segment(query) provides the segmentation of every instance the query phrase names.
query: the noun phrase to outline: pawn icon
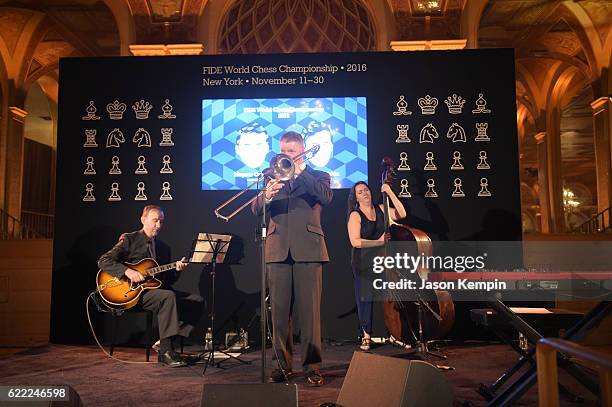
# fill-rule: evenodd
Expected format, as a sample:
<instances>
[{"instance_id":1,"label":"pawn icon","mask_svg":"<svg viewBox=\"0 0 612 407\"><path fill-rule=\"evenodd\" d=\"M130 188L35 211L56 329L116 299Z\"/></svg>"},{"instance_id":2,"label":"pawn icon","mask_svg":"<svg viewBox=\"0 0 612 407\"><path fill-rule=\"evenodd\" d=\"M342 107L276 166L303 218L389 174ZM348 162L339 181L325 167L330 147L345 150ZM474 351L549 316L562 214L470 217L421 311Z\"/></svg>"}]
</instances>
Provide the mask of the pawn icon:
<instances>
[{"instance_id":1,"label":"pawn icon","mask_svg":"<svg viewBox=\"0 0 612 407\"><path fill-rule=\"evenodd\" d=\"M452 197L460 198L461 197L465 197L465 193L462 190L462 180L459 178L455 178L454 183L454 189L452 193Z\"/></svg>"},{"instance_id":2,"label":"pawn icon","mask_svg":"<svg viewBox=\"0 0 612 407\"><path fill-rule=\"evenodd\" d=\"M491 192L488 189L488 179L484 177L480 179L480 186L481 188L477 195L480 197L489 197L491 196Z\"/></svg>"},{"instance_id":3,"label":"pawn icon","mask_svg":"<svg viewBox=\"0 0 612 407\"><path fill-rule=\"evenodd\" d=\"M145 186L144 182L140 182L137 184L137 188L138 192L134 199L138 201L143 200L147 200L147 197L144 192L145 190Z\"/></svg>"},{"instance_id":4,"label":"pawn icon","mask_svg":"<svg viewBox=\"0 0 612 407\"><path fill-rule=\"evenodd\" d=\"M163 192L159 199L162 200L171 200L173 199L170 193L169 194L170 187L170 183L166 181L162 183L162 190Z\"/></svg>"},{"instance_id":5,"label":"pawn icon","mask_svg":"<svg viewBox=\"0 0 612 407\"><path fill-rule=\"evenodd\" d=\"M434 197L438 197L438 195L436 191L435 190L435 181L433 178L429 178L427 181L427 185L428 189L426 193L425 192L425 197L429 197L433 198Z\"/></svg>"},{"instance_id":6,"label":"pawn icon","mask_svg":"<svg viewBox=\"0 0 612 407\"><path fill-rule=\"evenodd\" d=\"M406 152L401 152L400 155L400 163L398 167L398 171L409 171L411 170L409 165L408 162L408 156Z\"/></svg>"},{"instance_id":7,"label":"pawn icon","mask_svg":"<svg viewBox=\"0 0 612 407\"><path fill-rule=\"evenodd\" d=\"M461 153L458 151L454 151L453 154L453 162L451 166L451 170L462 170L465 168L464 167L461 162Z\"/></svg>"},{"instance_id":8,"label":"pawn icon","mask_svg":"<svg viewBox=\"0 0 612 407\"><path fill-rule=\"evenodd\" d=\"M170 168L171 159L169 155L164 155L163 158L163 166L160 170L160 173L173 173L173 171L171 167Z\"/></svg>"},{"instance_id":9,"label":"pawn icon","mask_svg":"<svg viewBox=\"0 0 612 407\"><path fill-rule=\"evenodd\" d=\"M86 167L83 173L85 175L94 175L97 173L96 172L93 166L94 164L94 159L92 156L88 156L86 160Z\"/></svg>"},{"instance_id":10,"label":"pawn icon","mask_svg":"<svg viewBox=\"0 0 612 407\"><path fill-rule=\"evenodd\" d=\"M400 193L398 195L399 197L404 198L408 198L412 197L412 196L408 189L409 184L407 179L402 179L400 183L401 189Z\"/></svg>"},{"instance_id":11,"label":"pawn icon","mask_svg":"<svg viewBox=\"0 0 612 407\"><path fill-rule=\"evenodd\" d=\"M85 188L86 192L85 196L83 197L82 201L87 202L91 202L95 201L95 197L93 194L93 184L91 183L87 183Z\"/></svg>"},{"instance_id":12,"label":"pawn icon","mask_svg":"<svg viewBox=\"0 0 612 407\"><path fill-rule=\"evenodd\" d=\"M108 199L108 201L121 201L121 198L118 193L119 189L119 185L117 182L113 182L111 185L111 194Z\"/></svg>"},{"instance_id":13,"label":"pawn icon","mask_svg":"<svg viewBox=\"0 0 612 407\"><path fill-rule=\"evenodd\" d=\"M148 174L148 172L144 165L145 165L145 157L141 155L141 156L138 157L138 166L135 171L135 174Z\"/></svg>"},{"instance_id":14,"label":"pawn icon","mask_svg":"<svg viewBox=\"0 0 612 407\"><path fill-rule=\"evenodd\" d=\"M434 157L434 153L432 152L427 152L426 155L426 161L427 161L424 167L424 170L429 171L437 170L437 168L435 164L433 163Z\"/></svg>"},{"instance_id":15,"label":"pawn icon","mask_svg":"<svg viewBox=\"0 0 612 407\"><path fill-rule=\"evenodd\" d=\"M480 170L485 170L490 169L490 167L487 161L487 152L485 151L480 151L479 154L479 158L480 160L477 166L477 169Z\"/></svg>"},{"instance_id":16,"label":"pawn icon","mask_svg":"<svg viewBox=\"0 0 612 407\"><path fill-rule=\"evenodd\" d=\"M109 174L114 175L122 174L122 172L119 167L119 161L120 161L118 156L113 156L111 162L112 165L110 171L109 169Z\"/></svg>"}]
</instances>

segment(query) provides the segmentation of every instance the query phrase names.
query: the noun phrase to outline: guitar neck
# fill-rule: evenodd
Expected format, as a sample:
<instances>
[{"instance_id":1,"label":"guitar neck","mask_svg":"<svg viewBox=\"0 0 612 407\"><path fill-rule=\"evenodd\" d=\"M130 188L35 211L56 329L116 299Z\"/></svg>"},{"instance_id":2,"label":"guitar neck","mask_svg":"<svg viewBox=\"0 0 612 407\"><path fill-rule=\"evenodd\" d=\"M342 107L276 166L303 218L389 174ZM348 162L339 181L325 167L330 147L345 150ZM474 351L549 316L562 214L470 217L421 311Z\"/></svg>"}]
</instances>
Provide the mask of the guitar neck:
<instances>
[{"instance_id":1,"label":"guitar neck","mask_svg":"<svg viewBox=\"0 0 612 407\"><path fill-rule=\"evenodd\" d=\"M146 273L151 276L164 272L168 270L173 269L176 267L176 262L175 262L163 265L152 268L146 270Z\"/></svg>"}]
</instances>

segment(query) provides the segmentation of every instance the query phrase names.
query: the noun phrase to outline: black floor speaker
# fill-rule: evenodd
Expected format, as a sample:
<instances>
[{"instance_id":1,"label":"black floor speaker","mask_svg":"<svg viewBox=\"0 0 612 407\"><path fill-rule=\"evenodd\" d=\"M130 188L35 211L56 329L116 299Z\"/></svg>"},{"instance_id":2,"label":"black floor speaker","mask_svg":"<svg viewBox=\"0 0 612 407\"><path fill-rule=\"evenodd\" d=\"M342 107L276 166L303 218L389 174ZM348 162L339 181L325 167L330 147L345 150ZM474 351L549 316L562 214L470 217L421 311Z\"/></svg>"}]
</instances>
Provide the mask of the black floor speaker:
<instances>
[{"instance_id":1,"label":"black floor speaker","mask_svg":"<svg viewBox=\"0 0 612 407\"><path fill-rule=\"evenodd\" d=\"M208 407L298 407L297 385L291 384L204 384L202 393L201 406Z\"/></svg>"},{"instance_id":2,"label":"black floor speaker","mask_svg":"<svg viewBox=\"0 0 612 407\"><path fill-rule=\"evenodd\" d=\"M337 401L337 406L348 407L369 407L373 406L388 407L415 407L419 406L438 407L452 406L453 400L453 393L451 385L439 370L431 364L418 360L409 360L392 357L381 356L369 353L355 352L352 359Z\"/></svg>"}]
</instances>

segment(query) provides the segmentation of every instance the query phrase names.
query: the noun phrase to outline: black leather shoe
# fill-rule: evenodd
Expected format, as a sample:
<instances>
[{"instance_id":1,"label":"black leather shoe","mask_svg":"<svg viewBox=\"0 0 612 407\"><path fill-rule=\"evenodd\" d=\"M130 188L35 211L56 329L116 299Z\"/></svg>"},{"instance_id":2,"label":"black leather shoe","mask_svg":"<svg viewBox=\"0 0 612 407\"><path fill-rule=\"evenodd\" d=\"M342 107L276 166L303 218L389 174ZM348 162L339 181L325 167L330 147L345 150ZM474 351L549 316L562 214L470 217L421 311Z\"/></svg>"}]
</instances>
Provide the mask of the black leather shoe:
<instances>
[{"instance_id":1,"label":"black leather shoe","mask_svg":"<svg viewBox=\"0 0 612 407\"><path fill-rule=\"evenodd\" d=\"M286 370L284 371L280 369L277 369L273 370L268 380L268 382L273 383L278 383L285 382L286 378L288 380L289 378L293 376L293 372L290 370Z\"/></svg>"},{"instance_id":2,"label":"black leather shoe","mask_svg":"<svg viewBox=\"0 0 612 407\"><path fill-rule=\"evenodd\" d=\"M308 372L307 372L305 376L305 382L308 386L317 387L321 386L324 384L324 380L322 376L318 370L313 370Z\"/></svg>"},{"instance_id":3,"label":"black leather shoe","mask_svg":"<svg viewBox=\"0 0 612 407\"><path fill-rule=\"evenodd\" d=\"M160 353L158 356L158 362L173 368L186 366L187 364L180 356L177 352L173 351L167 351L162 354Z\"/></svg>"}]
</instances>

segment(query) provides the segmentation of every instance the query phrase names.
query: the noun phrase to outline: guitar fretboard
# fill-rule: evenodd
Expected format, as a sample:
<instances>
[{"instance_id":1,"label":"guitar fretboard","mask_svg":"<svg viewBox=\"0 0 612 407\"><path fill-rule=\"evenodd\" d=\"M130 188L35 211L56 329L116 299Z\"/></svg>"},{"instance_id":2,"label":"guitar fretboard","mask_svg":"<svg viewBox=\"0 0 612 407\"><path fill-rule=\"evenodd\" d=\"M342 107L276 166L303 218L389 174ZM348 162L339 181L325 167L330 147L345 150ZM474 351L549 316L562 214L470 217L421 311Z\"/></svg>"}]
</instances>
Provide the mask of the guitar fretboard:
<instances>
[{"instance_id":1,"label":"guitar fretboard","mask_svg":"<svg viewBox=\"0 0 612 407\"><path fill-rule=\"evenodd\" d=\"M160 266L149 269L146 270L146 273L151 276L153 276L159 273L161 273L174 268L176 267L176 263L172 263Z\"/></svg>"}]
</instances>

